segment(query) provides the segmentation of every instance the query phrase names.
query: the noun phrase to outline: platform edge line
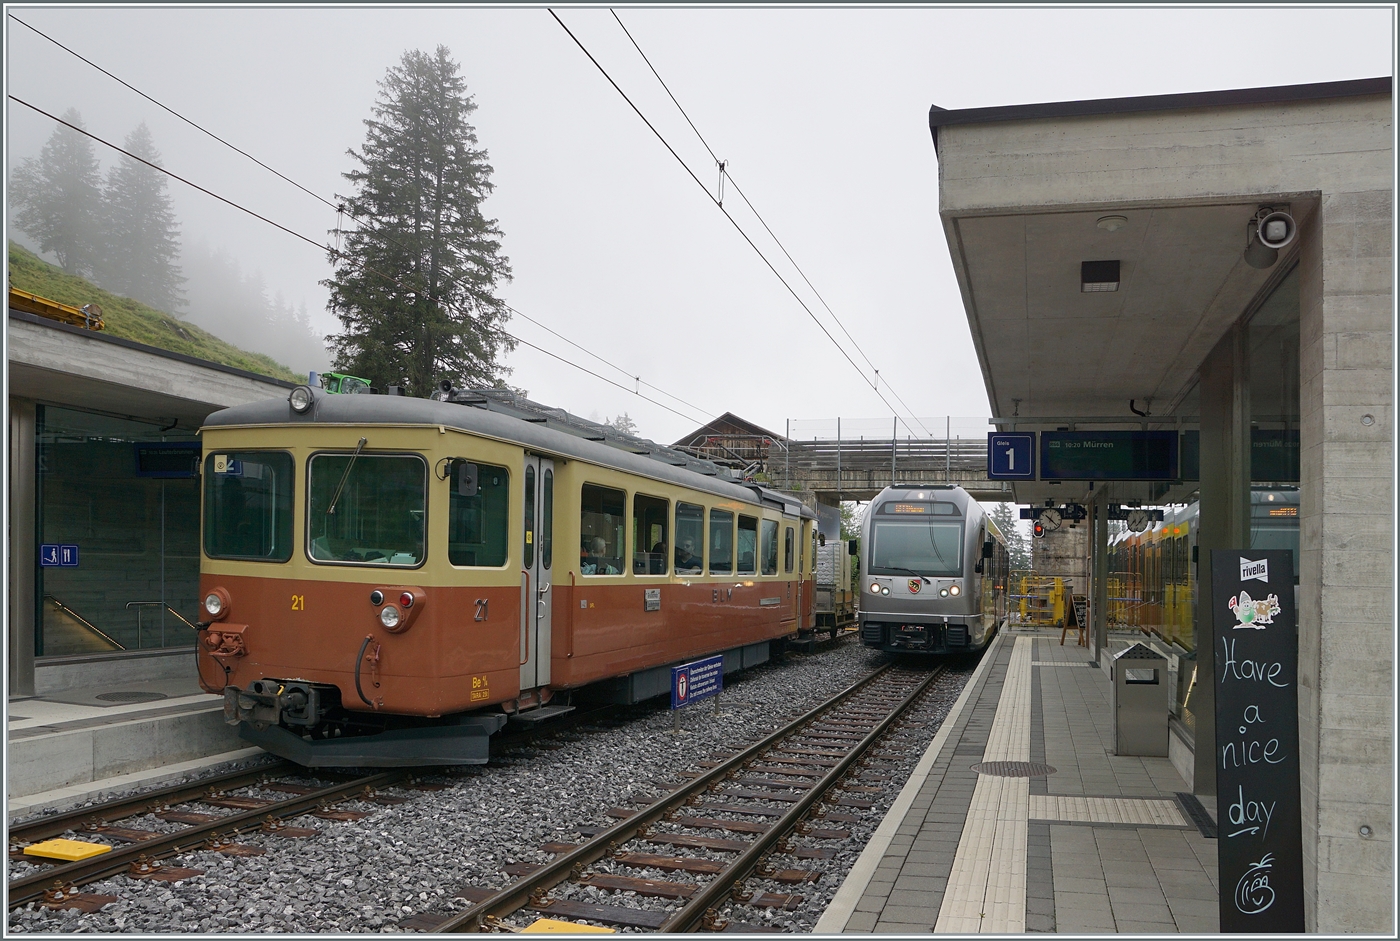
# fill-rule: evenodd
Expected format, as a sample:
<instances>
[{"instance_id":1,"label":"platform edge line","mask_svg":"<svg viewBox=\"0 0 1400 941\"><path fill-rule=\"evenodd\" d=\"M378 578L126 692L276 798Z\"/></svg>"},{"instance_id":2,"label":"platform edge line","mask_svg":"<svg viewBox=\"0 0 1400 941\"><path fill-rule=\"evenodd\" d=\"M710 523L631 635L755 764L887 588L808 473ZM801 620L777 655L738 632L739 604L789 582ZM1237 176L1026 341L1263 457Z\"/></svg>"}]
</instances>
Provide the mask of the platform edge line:
<instances>
[{"instance_id":1,"label":"platform edge line","mask_svg":"<svg viewBox=\"0 0 1400 941\"><path fill-rule=\"evenodd\" d=\"M984 652L982 660L943 721L938 731L870 840L812 930L812 934L838 934L844 931L878 866L945 745L963 710L995 661L1000 645L1008 635L1006 631L999 631L997 636Z\"/></svg>"}]
</instances>

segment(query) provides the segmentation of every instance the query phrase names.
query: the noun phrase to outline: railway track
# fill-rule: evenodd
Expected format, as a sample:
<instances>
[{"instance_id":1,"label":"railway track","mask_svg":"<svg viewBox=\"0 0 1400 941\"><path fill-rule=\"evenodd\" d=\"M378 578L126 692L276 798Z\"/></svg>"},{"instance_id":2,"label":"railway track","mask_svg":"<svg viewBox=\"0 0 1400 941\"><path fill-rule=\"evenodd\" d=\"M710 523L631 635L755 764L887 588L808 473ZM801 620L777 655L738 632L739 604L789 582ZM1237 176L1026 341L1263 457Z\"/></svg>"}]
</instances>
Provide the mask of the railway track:
<instances>
[{"instance_id":1,"label":"railway track","mask_svg":"<svg viewBox=\"0 0 1400 941\"><path fill-rule=\"evenodd\" d=\"M467 889L461 894L476 904L434 925L432 915L419 916L411 926L437 932L519 931L507 919L525 914L671 933L705 930L766 931L762 925L721 920L718 910L725 902L748 908L791 908L801 903L801 895L746 888L745 879L798 886L820 876L809 869L774 867L769 857L830 858L836 851L816 845L795 846L797 838L816 843L850 836L838 825L860 819L846 811L868 809L874 803L855 795L874 789L853 782L850 777L869 763L881 741L931 688L946 668L917 673L890 663L747 748L710 768L651 804L638 809L614 808L608 815L623 819L581 844L548 844L555 860L540 867L520 866L517 880L499 890ZM612 891L607 905L569 897L574 885ZM663 909L626 903L637 899L674 900L681 904ZM608 869L641 870L643 877L616 874ZM697 878L675 881L674 873ZM689 855L661 855L684 849Z\"/></svg>"},{"instance_id":2,"label":"railway track","mask_svg":"<svg viewBox=\"0 0 1400 941\"><path fill-rule=\"evenodd\" d=\"M382 795L378 789L411 782L411 769L399 769L358 777L317 773L318 778L342 779L328 786L296 784L285 779L306 773L286 764L270 774L267 767L220 776L21 825L10 830L10 859L42 864L51 861L23 854L24 845L72 830L118 843L111 850L73 862L56 862L7 882L7 903L10 910L38 900L51 907L92 911L115 899L111 896L90 896L78 890L84 884L122 873L138 878L170 881L200 874L199 870L165 866L165 860L196 849L212 849L230 855L261 855L262 850L233 842L239 834L255 830L272 835L292 838L312 836L316 831L285 826L281 821L307 813L332 820L353 820L369 815L365 812L335 809L335 804L353 799L382 803L402 803L410 798ZM150 813L181 828L168 832L113 825L110 821ZM227 792L252 787L287 796L275 798L231 795ZM217 814L195 808L233 809L233 813Z\"/></svg>"}]
</instances>

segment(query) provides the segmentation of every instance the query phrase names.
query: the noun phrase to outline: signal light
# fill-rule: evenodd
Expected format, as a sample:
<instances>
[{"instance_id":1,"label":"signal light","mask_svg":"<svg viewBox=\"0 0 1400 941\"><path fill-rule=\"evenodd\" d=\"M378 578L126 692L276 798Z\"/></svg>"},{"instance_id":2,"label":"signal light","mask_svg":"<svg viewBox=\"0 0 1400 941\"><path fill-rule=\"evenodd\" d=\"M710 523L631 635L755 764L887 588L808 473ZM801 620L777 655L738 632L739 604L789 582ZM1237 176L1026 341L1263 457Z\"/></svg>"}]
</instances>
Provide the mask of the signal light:
<instances>
[{"instance_id":1,"label":"signal light","mask_svg":"<svg viewBox=\"0 0 1400 941\"><path fill-rule=\"evenodd\" d=\"M1033 536L1037 538L1044 537L1046 529L1043 523L1037 519L1033 524Z\"/></svg>"}]
</instances>

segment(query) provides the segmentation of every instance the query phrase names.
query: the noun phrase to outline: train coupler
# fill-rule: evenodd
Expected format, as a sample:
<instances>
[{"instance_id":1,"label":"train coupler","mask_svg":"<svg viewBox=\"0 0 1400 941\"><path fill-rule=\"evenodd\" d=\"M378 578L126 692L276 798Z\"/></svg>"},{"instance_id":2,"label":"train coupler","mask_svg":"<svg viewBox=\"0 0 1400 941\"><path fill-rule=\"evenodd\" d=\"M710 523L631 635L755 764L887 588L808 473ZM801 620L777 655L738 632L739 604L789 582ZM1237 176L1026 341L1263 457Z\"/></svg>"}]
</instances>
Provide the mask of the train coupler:
<instances>
[{"instance_id":1,"label":"train coupler","mask_svg":"<svg viewBox=\"0 0 1400 941\"><path fill-rule=\"evenodd\" d=\"M319 721L322 711L322 690L316 686L306 683L287 683L271 679L251 682L246 689L230 686L225 687L223 709L225 723L236 726L243 722L263 727L274 726L284 723L289 725L312 726Z\"/></svg>"}]
</instances>

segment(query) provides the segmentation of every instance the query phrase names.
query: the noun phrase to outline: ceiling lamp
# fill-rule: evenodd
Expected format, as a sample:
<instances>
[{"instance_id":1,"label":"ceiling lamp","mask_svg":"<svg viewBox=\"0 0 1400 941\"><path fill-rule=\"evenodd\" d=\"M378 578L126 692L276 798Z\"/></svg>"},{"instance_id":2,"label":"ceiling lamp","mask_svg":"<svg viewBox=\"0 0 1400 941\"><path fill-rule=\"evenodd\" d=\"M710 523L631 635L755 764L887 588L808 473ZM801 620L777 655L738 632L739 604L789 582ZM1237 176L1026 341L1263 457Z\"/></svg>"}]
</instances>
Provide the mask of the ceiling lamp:
<instances>
[{"instance_id":1,"label":"ceiling lamp","mask_svg":"<svg viewBox=\"0 0 1400 941\"><path fill-rule=\"evenodd\" d=\"M1085 261L1081 263L1081 293L1114 292L1118 290L1120 279L1120 260L1101 260L1099 261Z\"/></svg>"},{"instance_id":2,"label":"ceiling lamp","mask_svg":"<svg viewBox=\"0 0 1400 941\"><path fill-rule=\"evenodd\" d=\"M1098 228L1111 232L1116 232L1123 228L1127 225L1128 221L1127 217L1122 215L1108 215L1098 219L1096 224Z\"/></svg>"}]
</instances>

